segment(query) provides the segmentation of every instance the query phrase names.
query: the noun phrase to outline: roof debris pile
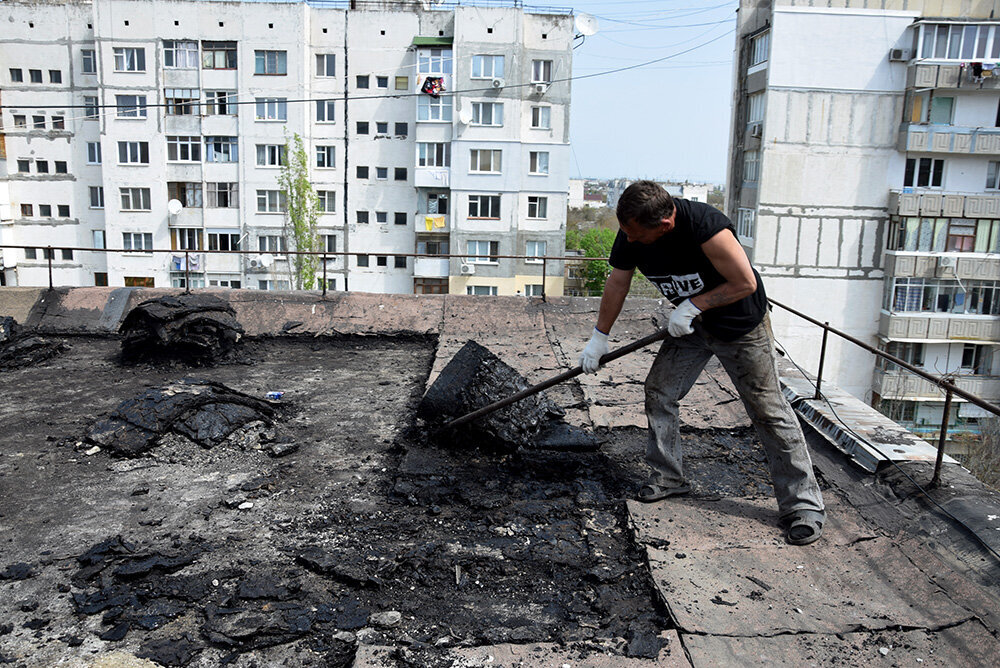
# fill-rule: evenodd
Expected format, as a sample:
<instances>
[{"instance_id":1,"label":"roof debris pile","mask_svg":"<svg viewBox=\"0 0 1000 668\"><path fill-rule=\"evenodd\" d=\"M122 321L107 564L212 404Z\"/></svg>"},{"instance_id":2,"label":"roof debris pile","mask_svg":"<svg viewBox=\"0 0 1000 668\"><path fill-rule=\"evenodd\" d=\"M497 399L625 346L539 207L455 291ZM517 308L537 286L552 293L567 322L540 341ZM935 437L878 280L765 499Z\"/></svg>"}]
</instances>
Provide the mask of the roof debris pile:
<instances>
[{"instance_id":1,"label":"roof debris pile","mask_svg":"<svg viewBox=\"0 0 1000 668\"><path fill-rule=\"evenodd\" d=\"M119 329L122 339L123 358L127 360L154 359L170 359L198 363L214 362L234 349L244 332L243 327L237 322L235 310L227 303L215 296L207 294L183 294L147 300L139 304L126 315Z\"/></svg>"},{"instance_id":2,"label":"roof debris pile","mask_svg":"<svg viewBox=\"0 0 1000 668\"><path fill-rule=\"evenodd\" d=\"M520 448L531 449L582 451L596 450L600 445L592 434L567 424L562 419L565 411L540 395L535 394L484 416L472 422L439 435L436 440L456 446L480 445L484 448L512 452ZM442 370L439 376L427 391L418 408L418 416L431 426L435 427L511 396L530 386L525 378L489 350L471 339L462 347Z\"/></svg>"},{"instance_id":3,"label":"roof debris pile","mask_svg":"<svg viewBox=\"0 0 1000 668\"><path fill-rule=\"evenodd\" d=\"M7 370L31 366L49 359L69 349L68 345L62 341L54 341L35 335L24 333L13 317L0 317L0 369Z\"/></svg>"},{"instance_id":4,"label":"roof debris pile","mask_svg":"<svg viewBox=\"0 0 1000 668\"><path fill-rule=\"evenodd\" d=\"M253 443L267 437L266 430L274 421L277 409L271 403L234 390L220 383L190 379L184 379L176 383L148 389L137 396L124 401L106 418L100 420L91 427L85 437L87 441L125 457L136 457L153 448L164 435L177 434L208 449L228 440L235 442L245 449ZM286 448L280 444L283 453Z\"/></svg>"}]
</instances>

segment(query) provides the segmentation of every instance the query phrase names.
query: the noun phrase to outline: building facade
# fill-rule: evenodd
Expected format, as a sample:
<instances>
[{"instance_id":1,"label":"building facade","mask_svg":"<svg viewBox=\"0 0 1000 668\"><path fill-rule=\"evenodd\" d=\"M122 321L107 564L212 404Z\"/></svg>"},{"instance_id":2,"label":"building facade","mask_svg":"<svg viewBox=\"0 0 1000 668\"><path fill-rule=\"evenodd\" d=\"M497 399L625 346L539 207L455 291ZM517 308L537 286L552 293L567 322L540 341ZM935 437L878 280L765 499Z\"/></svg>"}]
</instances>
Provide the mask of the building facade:
<instances>
[{"instance_id":1,"label":"building facade","mask_svg":"<svg viewBox=\"0 0 1000 668\"><path fill-rule=\"evenodd\" d=\"M3 250L3 278L7 285L47 285L49 266L58 285L200 286L287 289L293 285L286 251L293 249L280 179L287 141L298 134L309 159L309 179L318 195L321 250L329 251L325 269L329 289L394 293L541 294L543 272L547 293L561 294L564 268L560 262L502 257L563 255L569 155L569 113L573 18L568 12L533 13L514 6L462 6L444 10L421 2L363 2L321 7L302 3L113 0L105 2L4 2L5 30L0 37L0 106L0 242L25 247ZM51 247L121 249L120 254L47 249Z\"/></svg>"},{"instance_id":2,"label":"building facade","mask_svg":"<svg viewBox=\"0 0 1000 668\"><path fill-rule=\"evenodd\" d=\"M1000 400L1000 383L992 353L1000 339L1000 305L994 296L1000 273L1000 205L997 180L1000 155L1000 88L992 74L1000 59L1000 21L994 20L1000 2L906 2L871 10L866 2L846 2L840 8L813 7L807 2L741 2L734 62L734 108L728 176L728 211L772 298L802 311L933 374L954 376L958 385L990 401ZM916 430L936 431L940 426L944 399L940 391L849 343L830 336L823 376ZM797 363L816 371L822 330L778 308L772 314L775 336ZM981 411L960 401L950 424L974 430Z\"/></svg>"}]
</instances>

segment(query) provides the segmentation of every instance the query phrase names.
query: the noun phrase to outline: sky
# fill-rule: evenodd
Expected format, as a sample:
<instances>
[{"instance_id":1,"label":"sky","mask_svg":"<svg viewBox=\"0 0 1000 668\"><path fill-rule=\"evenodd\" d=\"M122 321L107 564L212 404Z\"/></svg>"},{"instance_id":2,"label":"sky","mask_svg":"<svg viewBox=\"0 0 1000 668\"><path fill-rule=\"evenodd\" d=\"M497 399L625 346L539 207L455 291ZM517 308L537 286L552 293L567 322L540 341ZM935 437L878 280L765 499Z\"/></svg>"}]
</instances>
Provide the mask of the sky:
<instances>
[{"instance_id":1,"label":"sky","mask_svg":"<svg viewBox=\"0 0 1000 668\"><path fill-rule=\"evenodd\" d=\"M570 130L572 148L570 178L644 178L724 184L731 101L734 33L738 0L698 2L691 0L580 0L565 3L526 3L536 6L572 7L575 14L586 13L597 18L598 33L575 41ZM627 71L580 78L631 66ZM633 67L659 58L663 61L643 66Z\"/></svg>"}]
</instances>

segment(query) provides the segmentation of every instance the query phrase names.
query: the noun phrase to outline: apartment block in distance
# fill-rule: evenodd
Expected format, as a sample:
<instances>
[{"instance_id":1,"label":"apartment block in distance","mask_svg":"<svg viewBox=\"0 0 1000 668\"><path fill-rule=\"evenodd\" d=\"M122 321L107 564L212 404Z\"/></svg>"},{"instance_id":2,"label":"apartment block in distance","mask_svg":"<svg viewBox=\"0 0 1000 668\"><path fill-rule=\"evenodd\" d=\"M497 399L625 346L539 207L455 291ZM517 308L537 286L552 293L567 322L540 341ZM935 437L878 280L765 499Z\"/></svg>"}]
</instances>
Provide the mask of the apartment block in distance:
<instances>
[{"instance_id":1,"label":"apartment block in distance","mask_svg":"<svg viewBox=\"0 0 1000 668\"><path fill-rule=\"evenodd\" d=\"M953 376L960 387L996 403L1000 395L994 351L1000 340L1000 89L1000 7L998 2L894 2L874 10L868 2L845 2L839 8L811 6L809 2L742 2L739 12L734 73L734 103L727 204L743 243L764 279L769 296L936 375ZM826 353L825 377L917 431L937 432L942 421L944 396L937 388L832 335ZM816 371L822 331L777 307L772 315L776 337L797 363ZM985 412L957 398L948 423L973 432Z\"/></svg>"},{"instance_id":2,"label":"apartment block in distance","mask_svg":"<svg viewBox=\"0 0 1000 668\"><path fill-rule=\"evenodd\" d=\"M563 255L569 155L568 135L573 21L572 13L475 2L449 8L417 2L308 3L106 0L99 2L4 2L0 8L4 29L0 37L0 241L25 248L3 250L2 276L6 285L46 285L50 267L56 285L170 286L290 289L285 193L278 182L288 137L300 135L309 159L309 177L318 195L320 237L329 289L391 293L542 294L562 294L564 263L539 258ZM48 247L118 249L110 254Z\"/></svg>"}]
</instances>

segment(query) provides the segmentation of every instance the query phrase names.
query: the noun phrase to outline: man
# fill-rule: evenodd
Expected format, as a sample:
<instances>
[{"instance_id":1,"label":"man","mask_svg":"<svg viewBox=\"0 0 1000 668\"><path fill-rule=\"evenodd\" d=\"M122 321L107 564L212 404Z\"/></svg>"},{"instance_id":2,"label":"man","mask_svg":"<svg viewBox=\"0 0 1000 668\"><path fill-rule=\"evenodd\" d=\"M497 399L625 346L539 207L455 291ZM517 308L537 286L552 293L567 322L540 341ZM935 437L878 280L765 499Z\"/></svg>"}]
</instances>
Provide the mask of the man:
<instances>
[{"instance_id":1,"label":"man","mask_svg":"<svg viewBox=\"0 0 1000 668\"><path fill-rule=\"evenodd\" d=\"M636 267L676 306L667 322L670 336L663 342L645 382L645 407L650 430L645 458L653 472L638 494L639 501L652 502L691 491L682 470L682 455L679 439L678 406L713 354L718 357L736 387L764 447L787 542L802 546L820 539L826 514L799 422L780 389L763 285L738 241L732 223L721 212L705 204L672 198L663 188L651 181L639 181L629 186L618 201L617 216L620 226L609 260L612 269L605 286L595 330L579 359L585 373L596 373L601 356L608 352L608 335L621 310Z\"/></svg>"}]
</instances>

